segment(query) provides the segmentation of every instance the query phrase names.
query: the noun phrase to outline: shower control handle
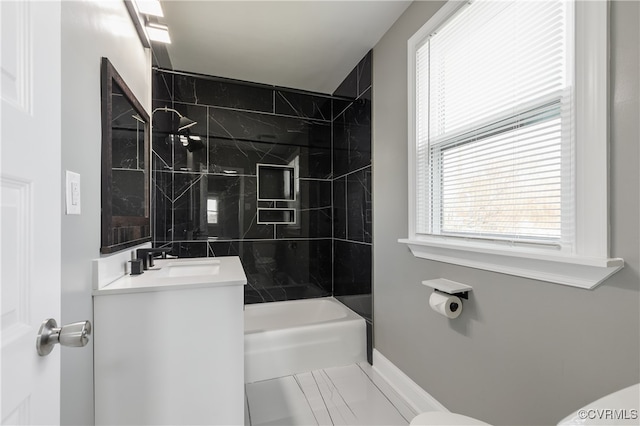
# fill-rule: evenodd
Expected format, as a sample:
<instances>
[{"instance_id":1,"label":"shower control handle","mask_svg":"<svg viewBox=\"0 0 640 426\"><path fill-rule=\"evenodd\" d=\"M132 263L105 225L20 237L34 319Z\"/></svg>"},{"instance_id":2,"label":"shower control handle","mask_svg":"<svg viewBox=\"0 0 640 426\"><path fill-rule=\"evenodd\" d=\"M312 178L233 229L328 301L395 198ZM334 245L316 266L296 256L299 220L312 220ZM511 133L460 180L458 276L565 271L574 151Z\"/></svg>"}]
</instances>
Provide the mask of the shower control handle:
<instances>
[{"instance_id":1,"label":"shower control handle","mask_svg":"<svg viewBox=\"0 0 640 426\"><path fill-rule=\"evenodd\" d=\"M54 319L47 319L42 324L37 337L36 344L37 351L40 356L46 356L52 351L54 346L58 343L63 346L74 347L83 347L88 343L91 332L91 325L90 321L83 321L70 324L59 327Z\"/></svg>"}]
</instances>

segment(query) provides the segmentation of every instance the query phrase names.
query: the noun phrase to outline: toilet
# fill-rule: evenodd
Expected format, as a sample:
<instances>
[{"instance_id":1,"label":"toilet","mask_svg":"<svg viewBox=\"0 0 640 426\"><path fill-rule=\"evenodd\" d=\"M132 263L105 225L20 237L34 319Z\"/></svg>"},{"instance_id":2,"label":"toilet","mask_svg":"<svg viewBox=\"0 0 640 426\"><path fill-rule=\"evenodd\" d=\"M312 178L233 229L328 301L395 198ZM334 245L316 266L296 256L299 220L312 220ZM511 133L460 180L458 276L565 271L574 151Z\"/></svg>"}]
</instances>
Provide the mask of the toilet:
<instances>
[{"instance_id":1,"label":"toilet","mask_svg":"<svg viewBox=\"0 0 640 426\"><path fill-rule=\"evenodd\" d=\"M639 425L640 399L640 383L638 383L607 395L585 406L571 414L558 423L558 426L599 425L615 426L622 425Z\"/></svg>"},{"instance_id":2,"label":"toilet","mask_svg":"<svg viewBox=\"0 0 640 426\"><path fill-rule=\"evenodd\" d=\"M585 406L563 419L557 426L566 426L605 425L609 426L620 425L638 425L638 420L640 408L640 383L612 393ZM443 426L484 425L489 425L479 420L459 414L437 411L421 413L411 421L410 426L416 426L439 425Z\"/></svg>"},{"instance_id":3,"label":"toilet","mask_svg":"<svg viewBox=\"0 0 640 426\"><path fill-rule=\"evenodd\" d=\"M421 413L411 421L410 426L424 426L428 425L451 426L479 426L481 425L490 426L489 424L473 418L459 414L449 412L435 411Z\"/></svg>"}]
</instances>

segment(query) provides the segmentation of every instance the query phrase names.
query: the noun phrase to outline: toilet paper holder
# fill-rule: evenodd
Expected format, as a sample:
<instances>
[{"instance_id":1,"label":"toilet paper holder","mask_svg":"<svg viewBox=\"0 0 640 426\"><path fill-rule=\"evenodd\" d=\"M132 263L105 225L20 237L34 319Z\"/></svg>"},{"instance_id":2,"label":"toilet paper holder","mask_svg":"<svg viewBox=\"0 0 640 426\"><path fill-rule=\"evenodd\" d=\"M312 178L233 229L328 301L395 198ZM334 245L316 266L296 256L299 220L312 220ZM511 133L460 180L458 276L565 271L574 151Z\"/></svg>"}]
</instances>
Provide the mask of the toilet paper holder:
<instances>
[{"instance_id":1,"label":"toilet paper holder","mask_svg":"<svg viewBox=\"0 0 640 426\"><path fill-rule=\"evenodd\" d=\"M442 278L435 279L422 281L422 284L433 289L438 292L456 296L460 298L468 300L468 293L474 289L471 286L457 282Z\"/></svg>"}]
</instances>

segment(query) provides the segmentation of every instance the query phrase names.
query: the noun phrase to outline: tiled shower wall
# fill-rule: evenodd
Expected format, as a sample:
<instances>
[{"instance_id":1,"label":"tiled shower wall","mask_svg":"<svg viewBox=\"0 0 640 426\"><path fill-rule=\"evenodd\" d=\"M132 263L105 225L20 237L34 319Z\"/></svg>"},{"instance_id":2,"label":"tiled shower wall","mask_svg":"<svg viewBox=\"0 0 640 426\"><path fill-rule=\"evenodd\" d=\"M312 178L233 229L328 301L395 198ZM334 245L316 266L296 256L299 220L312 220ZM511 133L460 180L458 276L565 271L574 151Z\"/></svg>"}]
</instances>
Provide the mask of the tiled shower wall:
<instances>
[{"instance_id":1,"label":"tiled shower wall","mask_svg":"<svg viewBox=\"0 0 640 426\"><path fill-rule=\"evenodd\" d=\"M372 329L372 201L371 194L372 174L371 151L371 58L370 51L352 71L334 93L333 146L333 199L334 215L333 219L334 235L333 241L334 257L333 290L334 296L366 319L369 345L369 357L371 357Z\"/></svg>"},{"instance_id":2,"label":"tiled shower wall","mask_svg":"<svg viewBox=\"0 0 640 426\"><path fill-rule=\"evenodd\" d=\"M370 319L371 261L371 215L370 104L371 58L368 54L332 96L212 77L164 70L154 70L153 106L153 145L154 245L171 248L180 257L235 255L241 256L248 280L245 290L245 303L265 302L335 295ZM281 165L296 164L298 172L295 202L257 202L256 167L258 163ZM257 224L256 207L295 207L297 215L296 224ZM189 130L202 139L186 146L172 134L179 116L156 109L165 107L172 108L198 123Z\"/></svg>"},{"instance_id":3,"label":"tiled shower wall","mask_svg":"<svg viewBox=\"0 0 640 426\"><path fill-rule=\"evenodd\" d=\"M198 123L190 129L191 134L200 136L201 141L186 147L170 134L178 116L170 112L158 111L154 113L153 151L153 182L155 199L154 242L157 246L171 246L174 254L182 257L232 255L240 255L248 278L244 302L250 303L327 296L332 294L331 127L331 97L203 76L157 70L154 74L153 109L167 106ZM296 201L292 204L297 210L297 223L293 225L256 224L257 195L256 163L285 165L297 162L299 174ZM281 203L261 203L261 207L286 207Z\"/></svg>"}]
</instances>

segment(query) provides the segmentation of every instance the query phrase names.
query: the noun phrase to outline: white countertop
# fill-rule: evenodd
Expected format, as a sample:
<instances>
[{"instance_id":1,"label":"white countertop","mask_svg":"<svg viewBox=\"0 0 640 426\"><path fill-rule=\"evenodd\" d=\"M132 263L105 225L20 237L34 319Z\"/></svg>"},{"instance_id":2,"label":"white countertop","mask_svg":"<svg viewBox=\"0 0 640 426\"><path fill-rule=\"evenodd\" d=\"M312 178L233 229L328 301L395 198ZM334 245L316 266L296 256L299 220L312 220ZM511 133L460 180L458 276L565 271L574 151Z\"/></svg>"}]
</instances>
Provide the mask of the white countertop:
<instances>
[{"instance_id":1,"label":"white countertop","mask_svg":"<svg viewBox=\"0 0 640 426\"><path fill-rule=\"evenodd\" d=\"M93 292L94 296L117 294L162 291L208 287L246 285L247 281L240 259L236 256L221 256L219 257L199 258L155 259L155 265L140 275L126 275ZM206 273L200 274L194 271L202 270L206 271L208 267L216 273ZM191 267L193 271L185 275L180 274L182 269L187 270ZM169 273L173 269L177 273Z\"/></svg>"}]
</instances>

